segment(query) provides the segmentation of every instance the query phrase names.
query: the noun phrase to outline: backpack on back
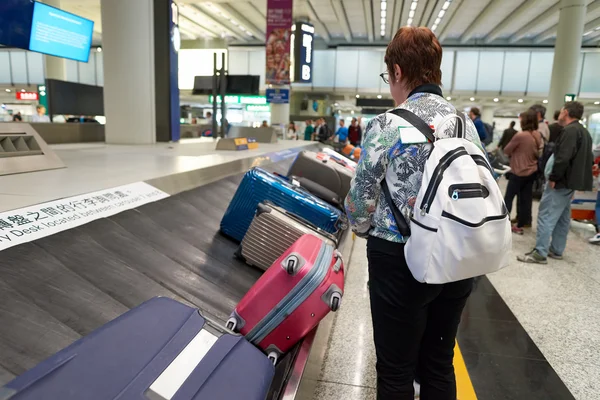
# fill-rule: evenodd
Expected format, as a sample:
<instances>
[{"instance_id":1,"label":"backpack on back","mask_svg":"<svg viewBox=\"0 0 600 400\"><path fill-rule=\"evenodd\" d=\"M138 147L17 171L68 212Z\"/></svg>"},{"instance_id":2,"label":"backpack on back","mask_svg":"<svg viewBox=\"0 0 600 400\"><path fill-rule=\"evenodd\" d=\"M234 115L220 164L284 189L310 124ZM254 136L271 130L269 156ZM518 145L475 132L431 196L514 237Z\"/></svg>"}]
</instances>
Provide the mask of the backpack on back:
<instances>
[{"instance_id":1,"label":"backpack on back","mask_svg":"<svg viewBox=\"0 0 600 400\"><path fill-rule=\"evenodd\" d=\"M504 200L487 159L477 145L466 139L466 120L464 114L459 112L445 117L437 127L438 132L443 132L442 127L452 120L457 119L455 126L455 137L438 139L434 135L433 129L409 110L397 109L390 112L399 116L419 130L434 146L424 167L422 184L418 194L410 226L394 204L387 183L382 181L383 193L391 209L401 234L409 237L405 247L405 257L412 274L417 281L432 284L440 284L457 281L494 272L507 266L512 243L510 219Z\"/></svg>"},{"instance_id":2,"label":"backpack on back","mask_svg":"<svg viewBox=\"0 0 600 400\"><path fill-rule=\"evenodd\" d=\"M483 124L486 131L486 137L484 141L483 140L485 147L493 142L494 128L491 124L487 123L484 122Z\"/></svg>"}]
</instances>

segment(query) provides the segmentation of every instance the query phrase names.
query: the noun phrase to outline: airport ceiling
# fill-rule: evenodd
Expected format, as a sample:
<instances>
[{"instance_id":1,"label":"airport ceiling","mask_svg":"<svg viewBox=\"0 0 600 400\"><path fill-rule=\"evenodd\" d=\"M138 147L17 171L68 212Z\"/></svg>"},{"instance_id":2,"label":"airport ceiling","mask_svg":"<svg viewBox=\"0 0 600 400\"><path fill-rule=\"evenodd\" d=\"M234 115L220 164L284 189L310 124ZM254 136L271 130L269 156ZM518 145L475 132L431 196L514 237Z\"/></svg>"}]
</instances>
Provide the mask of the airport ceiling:
<instances>
[{"instance_id":1,"label":"airport ceiling","mask_svg":"<svg viewBox=\"0 0 600 400\"><path fill-rule=\"evenodd\" d=\"M545 46L553 44L556 36L559 13L559 0L294 0L294 18L311 21L315 26L317 35L328 45L385 45L398 28L408 24L435 27L435 32L445 45L460 45ZM190 39L213 38L225 38L234 44L257 44L264 41L266 22L265 18L267 0L179 0L180 10L180 25L184 38ZM101 35L100 0L61 0L61 8L96 21L95 37L99 42ZM588 9L586 13L584 36L584 45L595 46L600 45L600 0L588 0Z\"/></svg>"}]
</instances>

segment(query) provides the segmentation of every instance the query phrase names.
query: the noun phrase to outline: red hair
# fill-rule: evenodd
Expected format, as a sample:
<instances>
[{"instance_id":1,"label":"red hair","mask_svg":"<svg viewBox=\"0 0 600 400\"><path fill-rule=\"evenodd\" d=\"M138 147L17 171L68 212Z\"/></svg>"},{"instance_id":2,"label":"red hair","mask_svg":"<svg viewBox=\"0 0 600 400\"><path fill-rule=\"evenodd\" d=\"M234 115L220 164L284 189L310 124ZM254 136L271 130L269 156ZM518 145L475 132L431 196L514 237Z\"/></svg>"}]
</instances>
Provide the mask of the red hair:
<instances>
[{"instance_id":1,"label":"red hair","mask_svg":"<svg viewBox=\"0 0 600 400\"><path fill-rule=\"evenodd\" d=\"M423 27L402 27L397 32L387 48L384 60L386 64L391 80L395 75L394 65L398 65L401 69L402 73L402 79L407 89L411 90L420 85L430 83L441 85L442 72L441 74L442 47L434 33L429 28Z\"/></svg>"}]
</instances>

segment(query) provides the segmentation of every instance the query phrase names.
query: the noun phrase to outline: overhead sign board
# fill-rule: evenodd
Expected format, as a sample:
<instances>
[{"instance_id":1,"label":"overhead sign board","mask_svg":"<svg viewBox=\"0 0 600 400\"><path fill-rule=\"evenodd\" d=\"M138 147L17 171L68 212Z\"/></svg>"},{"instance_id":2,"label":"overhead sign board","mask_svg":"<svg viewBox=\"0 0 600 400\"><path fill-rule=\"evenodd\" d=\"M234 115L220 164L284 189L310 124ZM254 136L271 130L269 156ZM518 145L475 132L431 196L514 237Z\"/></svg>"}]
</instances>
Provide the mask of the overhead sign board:
<instances>
[{"instance_id":1,"label":"overhead sign board","mask_svg":"<svg viewBox=\"0 0 600 400\"><path fill-rule=\"evenodd\" d=\"M39 96L37 92L16 92L16 99L18 100L33 101L37 101L39 100Z\"/></svg>"},{"instance_id":2,"label":"overhead sign board","mask_svg":"<svg viewBox=\"0 0 600 400\"><path fill-rule=\"evenodd\" d=\"M276 88L274 89L266 89L266 98L268 103L279 104L288 104L290 101L290 89L285 89Z\"/></svg>"},{"instance_id":3,"label":"overhead sign board","mask_svg":"<svg viewBox=\"0 0 600 400\"><path fill-rule=\"evenodd\" d=\"M577 97L576 94L565 94L565 95L564 99L566 103L567 102L575 101Z\"/></svg>"},{"instance_id":4,"label":"overhead sign board","mask_svg":"<svg viewBox=\"0 0 600 400\"><path fill-rule=\"evenodd\" d=\"M313 47L315 27L309 24L297 22L293 27L292 42L292 67L291 78L292 82L303 83L311 83L313 76Z\"/></svg>"}]
</instances>

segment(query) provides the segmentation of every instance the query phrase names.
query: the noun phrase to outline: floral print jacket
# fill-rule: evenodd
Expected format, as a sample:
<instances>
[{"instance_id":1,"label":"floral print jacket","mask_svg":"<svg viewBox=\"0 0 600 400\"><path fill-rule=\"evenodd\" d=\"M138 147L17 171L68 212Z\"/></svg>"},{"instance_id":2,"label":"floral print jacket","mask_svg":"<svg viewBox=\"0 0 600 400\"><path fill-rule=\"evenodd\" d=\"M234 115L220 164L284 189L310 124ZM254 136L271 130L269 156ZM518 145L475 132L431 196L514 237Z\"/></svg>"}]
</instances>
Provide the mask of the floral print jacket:
<instances>
[{"instance_id":1,"label":"floral print jacket","mask_svg":"<svg viewBox=\"0 0 600 400\"><path fill-rule=\"evenodd\" d=\"M432 144L403 144L400 138L400 128L411 125L400 117L389 113L384 113L370 121L364 136L362 152L350 190L345 202L346 210L352 230L360 237L373 236L393 242L404 243L407 239L400 234L393 217L392 212L381 193L381 183L385 178L395 204L409 223L422 181L424 167L432 148ZM407 100L397 108L408 109L434 128L446 115L456 113L456 108L442 97L440 88L435 85L433 90L411 94ZM466 138L483 149L476 128L467 116L467 125ZM446 123L443 132L435 132L436 138L453 137L456 120Z\"/></svg>"}]
</instances>

